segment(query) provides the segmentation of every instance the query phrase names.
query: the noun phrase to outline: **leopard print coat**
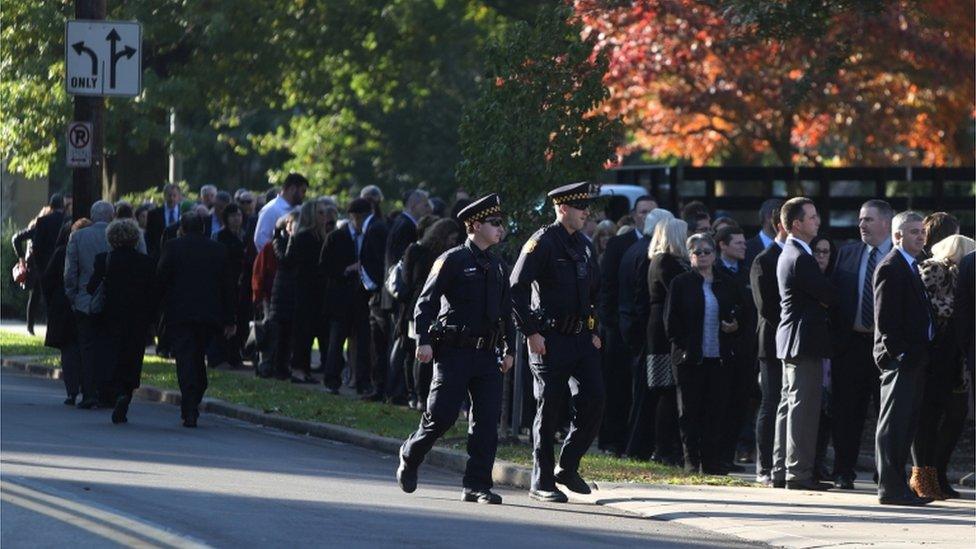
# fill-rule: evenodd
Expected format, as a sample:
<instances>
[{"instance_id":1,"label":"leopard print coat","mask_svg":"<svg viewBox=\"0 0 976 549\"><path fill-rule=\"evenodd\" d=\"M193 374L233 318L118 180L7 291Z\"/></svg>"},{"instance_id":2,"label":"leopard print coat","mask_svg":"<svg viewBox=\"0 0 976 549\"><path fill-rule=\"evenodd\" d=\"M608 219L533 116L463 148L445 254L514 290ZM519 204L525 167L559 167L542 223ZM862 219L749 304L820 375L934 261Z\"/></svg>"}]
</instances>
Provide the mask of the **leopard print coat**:
<instances>
[{"instance_id":1,"label":"leopard print coat","mask_svg":"<svg viewBox=\"0 0 976 549\"><path fill-rule=\"evenodd\" d=\"M920 275L936 316L937 322L942 325L953 315L953 302L958 274L958 267L950 261L933 259L927 259L919 265Z\"/></svg>"}]
</instances>

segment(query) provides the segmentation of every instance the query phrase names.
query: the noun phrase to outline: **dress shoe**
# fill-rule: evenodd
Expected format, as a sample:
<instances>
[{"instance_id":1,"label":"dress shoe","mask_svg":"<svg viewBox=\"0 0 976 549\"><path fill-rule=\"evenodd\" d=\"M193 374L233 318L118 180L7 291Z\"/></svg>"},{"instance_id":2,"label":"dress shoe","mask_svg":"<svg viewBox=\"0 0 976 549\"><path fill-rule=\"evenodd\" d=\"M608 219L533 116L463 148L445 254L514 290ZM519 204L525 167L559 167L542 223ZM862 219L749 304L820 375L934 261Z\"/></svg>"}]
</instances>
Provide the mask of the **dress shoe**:
<instances>
[{"instance_id":1,"label":"dress shoe","mask_svg":"<svg viewBox=\"0 0 976 549\"><path fill-rule=\"evenodd\" d=\"M530 498L543 502L564 503L568 502L568 498L566 494L557 489L549 490L533 490L535 489L529 491Z\"/></svg>"},{"instance_id":2,"label":"dress shoe","mask_svg":"<svg viewBox=\"0 0 976 549\"><path fill-rule=\"evenodd\" d=\"M573 492L580 494L591 494L591 489L584 479L579 475L577 471L572 471L557 469L554 474L554 478L556 482L563 485Z\"/></svg>"},{"instance_id":3,"label":"dress shoe","mask_svg":"<svg viewBox=\"0 0 976 549\"><path fill-rule=\"evenodd\" d=\"M708 467L703 465L701 468L701 473L705 475L724 476L728 475L729 471L727 468L720 466L712 467Z\"/></svg>"},{"instance_id":4,"label":"dress shoe","mask_svg":"<svg viewBox=\"0 0 976 549\"><path fill-rule=\"evenodd\" d=\"M937 479L940 489L940 490L946 499L956 499L960 498L961 494L952 487L948 480L944 470L937 470Z\"/></svg>"},{"instance_id":5,"label":"dress shoe","mask_svg":"<svg viewBox=\"0 0 976 549\"><path fill-rule=\"evenodd\" d=\"M389 402L390 404L398 406L407 406L408 402L407 398L403 396L398 396L396 397L392 397Z\"/></svg>"},{"instance_id":6,"label":"dress shoe","mask_svg":"<svg viewBox=\"0 0 976 549\"><path fill-rule=\"evenodd\" d=\"M94 398L85 397L77 404L77 408L82 409L90 409L97 408L99 402Z\"/></svg>"},{"instance_id":7,"label":"dress shoe","mask_svg":"<svg viewBox=\"0 0 976 549\"><path fill-rule=\"evenodd\" d=\"M317 383L317 380L316 380L310 376L306 375L290 375L290 381L295 384L306 384Z\"/></svg>"},{"instance_id":8,"label":"dress shoe","mask_svg":"<svg viewBox=\"0 0 976 549\"><path fill-rule=\"evenodd\" d=\"M786 489L791 490L826 491L831 488L831 484L810 480L786 480Z\"/></svg>"},{"instance_id":9,"label":"dress shoe","mask_svg":"<svg viewBox=\"0 0 976 549\"><path fill-rule=\"evenodd\" d=\"M834 480L834 487L838 489L847 490L854 490L854 484L853 480L847 478L842 476L837 476Z\"/></svg>"},{"instance_id":10,"label":"dress shoe","mask_svg":"<svg viewBox=\"0 0 976 549\"><path fill-rule=\"evenodd\" d=\"M127 413L131 400L131 396L124 395L117 398L111 417L112 423L116 424L127 423Z\"/></svg>"},{"instance_id":11,"label":"dress shoe","mask_svg":"<svg viewBox=\"0 0 976 549\"><path fill-rule=\"evenodd\" d=\"M66 405L72 406L75 405L76 401L77 395L68 395L68 397L62 402Z\"/></svg>"},{"instance_id":12,"label":"dress shoe","mask_svg":"<svg viewBox=\"0 0 976 549\"><path fill-rule=\"evenodd\" d=\"M332 395L336 396L340 394L340 391L338 387L326 387L326 392L327 392Z\"/></svg>"},{"instance_id":13,"label":"dress shoe","mask_svg":"<svg viewBox=\"0 0 976 549\"><path fill-rule=\"evenodd\" d=\"M361 397L361 401L372 402L383 402L384 398L383 393L379 392L373 392L365 395Z\"/></svg>"},{"instance_id":14,"label":"dress shoe","mask_svg":"<svg viewBox=\"0 0 976 549\"><path fill-rule=\"evenodd\" d=\"M406 493L413 493L417 487L417 469L409 466L406 462L402 454L402 447L398 455L399 455L399 465L396 474L397 481L401 489Z\"/></svg>"},{"instance_id":15,"label":"dress shoe","mask_svg":"<svg viewBox=\"0 0 976 549\"><path fill-rule=\"evenodd\" d=\"M778 489L785 489L786 487L786 480L784 479L773 479L772 483L772 487Z\"/></svg>"},{"instance_id":16,"label":"dress shoe","mask_svg":"<svg viewBox=\"0 0 976 549\"><path fill-rule=\"evenodd\" d=\"M879 500L880 504L887 505L916 506L922 506L935 501L931 498L922 498L910 493L903 496L879 496Z\"/></svg>"},{"instance_id":17,"label":"dress shoe","mask_svg":"<svg viewBox=\"0 0 976 549\"><path fill-rule=\"evenodd\" d=\"M725 474L732 472L740 473L745 471L745 468L732 462L726 462L719 464L719 469L724 470Z\"/></svg>"},{"instance_id":18,"label":"dress shoe","mask_svg":"<svg viewBox=\"0 0 976 549\"><path fill-rule=\"evenodd\" d=\"M462 501L467 502L473 502L487 504L502 504L502 497L488 490L473 490L465 488L462 495Z\"/></svg>"},{"instance_id":19,"label":"dress shoe","mask_svg":"<svg viewBox=\"0 0 976 549\"><path fill-rule=\"evenodd\" d=\"M184 413L183 418L183 426L189 428L197 428L197 420L199 416L199 411L195 409L191 409Z\"/></svg>"}]
</instances>

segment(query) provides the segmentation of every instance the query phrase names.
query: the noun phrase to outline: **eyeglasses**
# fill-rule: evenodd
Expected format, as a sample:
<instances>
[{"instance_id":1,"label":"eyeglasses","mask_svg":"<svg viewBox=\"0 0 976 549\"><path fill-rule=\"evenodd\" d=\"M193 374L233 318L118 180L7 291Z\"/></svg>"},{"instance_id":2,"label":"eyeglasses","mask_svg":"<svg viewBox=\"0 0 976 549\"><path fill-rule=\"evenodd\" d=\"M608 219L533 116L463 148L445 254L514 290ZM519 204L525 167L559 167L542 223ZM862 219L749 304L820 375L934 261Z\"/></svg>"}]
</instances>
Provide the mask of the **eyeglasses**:
<instances>
[{"instance_id":1,"label":"eyeglasses","mask_svg":"<svg viewBox=\"0 0 976 549\"><path fill-rule=\"evenodd\" d=\"M490 218L484 220L484 223L487 223L494 227L501 227L503 224L503 220L499 218Z\"/></svg>"},{"instance_id":2,"label":"eyeglasses","mask_svg":"<svg viewBox=\"0 0 976 549\"><path fill-rule=\"evenodd\" d=\"M697 256L707 256L712 254L714 250L706 248L701 248L703 249L696 249L691 251L691 254Z\"/></svg>"}]
</instances>

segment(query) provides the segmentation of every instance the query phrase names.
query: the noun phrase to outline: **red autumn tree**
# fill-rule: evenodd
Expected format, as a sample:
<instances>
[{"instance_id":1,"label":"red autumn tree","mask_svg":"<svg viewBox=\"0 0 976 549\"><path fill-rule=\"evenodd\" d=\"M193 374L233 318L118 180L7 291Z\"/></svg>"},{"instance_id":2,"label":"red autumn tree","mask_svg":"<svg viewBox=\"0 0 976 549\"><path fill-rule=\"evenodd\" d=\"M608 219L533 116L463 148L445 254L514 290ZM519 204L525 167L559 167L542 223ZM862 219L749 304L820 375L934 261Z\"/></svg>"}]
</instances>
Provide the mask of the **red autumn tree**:
<instances>
[{"instance_id":1,"label":"red autumn tree","mask_svg":"<svg viewBox=\"0 0 976 549\"><path fill-rule=\"evenodd\" d=\"M869 164L911 163L941 164L970 164L973 153L974 37L971 5L951 0L891 1L874 13L852 10L831 14L820 33L763 33L757 25L738 21L718 3L689 0L575 0L576 11L585 23L585 32L598 35L598 49L608 50L611 64L604 80L612 95L603 107L607 114L621 117L631 135L622 153L645 151L655 157L678 156L696 163Z\"/></svg>"}]
</instances>

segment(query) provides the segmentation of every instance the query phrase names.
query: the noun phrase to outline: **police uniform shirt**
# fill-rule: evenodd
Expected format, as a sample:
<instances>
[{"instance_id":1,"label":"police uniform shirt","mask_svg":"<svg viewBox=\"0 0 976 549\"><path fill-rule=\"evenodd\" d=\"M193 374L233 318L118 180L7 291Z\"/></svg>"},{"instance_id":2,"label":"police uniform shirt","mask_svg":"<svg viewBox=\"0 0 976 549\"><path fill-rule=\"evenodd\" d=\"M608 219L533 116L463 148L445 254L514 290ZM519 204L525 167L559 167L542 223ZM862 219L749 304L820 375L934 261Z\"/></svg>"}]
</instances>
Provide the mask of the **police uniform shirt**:
<instances>
[{"instance_id":1,"label":"police uniform shirt","mask_svg":"<svg viewBox=\"0 0 976 549\"><path fill-rule=\"evenodd\" d=\"M436 317L446 326L467 327L465 335L476 337L489 335L497 327L500 320L504 320L505 344L505 354L514 354L515 329L511 313L511 300L506 267L495 255L486 250L482 250L469 238L464 244L449 250L436 259L419 298L414 312L419 345L431 345L430 325Z\"/></svg>"},{"instance_id":2,"label":"police uniform shirt","mask_svg":"<svg viewBox=\"0 0 976 549\"><path fill-rule=\"evenodd\" d=\"M532 315L532 303L537 303L548 319L560 319L576 316L583 320L586 316L594 314L594 304L598 302L599 283L598 268L592 246L579 231L571 234L558 222L538 230L524 245L511 275L513 310L519 326L526 335L538 334L542 329L538 318Z\"/></svg>"}]
</instances>

